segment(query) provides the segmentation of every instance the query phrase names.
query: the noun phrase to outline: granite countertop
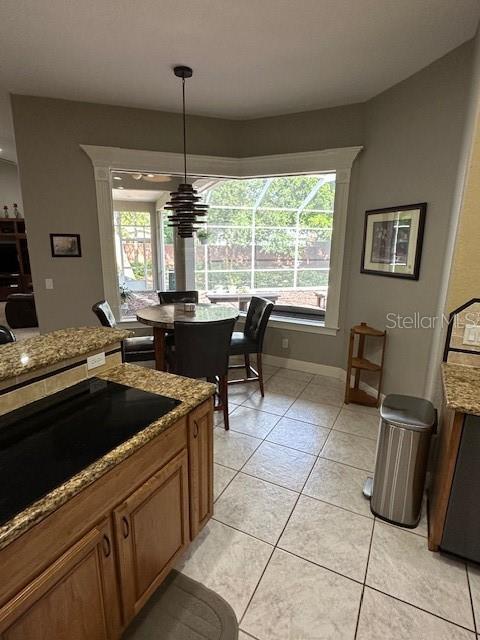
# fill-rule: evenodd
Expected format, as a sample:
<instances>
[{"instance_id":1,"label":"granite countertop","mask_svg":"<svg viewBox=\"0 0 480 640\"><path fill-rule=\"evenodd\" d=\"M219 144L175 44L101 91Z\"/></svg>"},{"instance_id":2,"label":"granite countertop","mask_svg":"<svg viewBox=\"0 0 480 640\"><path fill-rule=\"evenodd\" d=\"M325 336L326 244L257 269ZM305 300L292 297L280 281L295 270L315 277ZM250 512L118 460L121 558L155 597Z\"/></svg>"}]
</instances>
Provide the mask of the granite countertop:
<instances>
[{"instance_id":1,"label":"granite countertop","mask_svg":"<svg viewBox=\"0 0 480 640\"><path fill-rule=\"evenodd\" d=\"M447 407L456 411L480 416L480 368L452 363L442 363L442 375L445 398Z\"/></svg>"},{"instance_id":2,"label":"granite countertop","mask_svg":"<svg viewBox=\"0 0 480 640\"><path fill-rule=\"evenodd\" d=\"M0 527L0 550L69 500L78 493L175 423L179 419L213 395L215 388L213 384L153 370L133 364L123 364L112 368L97 377L180 400L180 404L171 411L139 432L31 505Z\"/></svg>"},{"instance_id":3,"label":"granite countertop","mask_svg":"<svg viewBox=\"0 0 480 640\"><path fill-rule=\"evenodd\" d=\"M105 327L79 327L59 330L37 336L18 342L0 345L0 381L20 376L57 363L103 349L110 345L117 343L133 335L132 331Z\"/></svg>"}]
</instances>

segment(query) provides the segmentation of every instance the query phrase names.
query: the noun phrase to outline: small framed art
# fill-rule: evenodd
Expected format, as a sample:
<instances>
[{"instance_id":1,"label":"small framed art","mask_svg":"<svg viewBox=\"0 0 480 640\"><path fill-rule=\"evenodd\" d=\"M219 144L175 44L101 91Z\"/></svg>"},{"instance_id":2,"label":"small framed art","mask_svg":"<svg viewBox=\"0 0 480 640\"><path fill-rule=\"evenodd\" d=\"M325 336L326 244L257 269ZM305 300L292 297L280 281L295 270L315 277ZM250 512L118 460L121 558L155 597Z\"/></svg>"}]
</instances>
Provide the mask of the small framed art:
<instances>
[{"instance_id":1,"label":"small framed art","mask_svg":"<svg viewBox=\"0 0 480 640\"><path fill-rule=\"evenodd\" d=\"M361 269L362 273L417 280L419 276L427 203L419 203L418 204L406 205L366 211Z\"/></svg>"},{"instance_id":2,"label":"small framed art","mask_svg":"<svg viewBox=\"0 0 480 640\"><path fill-rule=\"evenodd\" d=\"M50 241L52 257L81 257L81 251L80 234L50 234Z\"/></svg>"}]
</instances>

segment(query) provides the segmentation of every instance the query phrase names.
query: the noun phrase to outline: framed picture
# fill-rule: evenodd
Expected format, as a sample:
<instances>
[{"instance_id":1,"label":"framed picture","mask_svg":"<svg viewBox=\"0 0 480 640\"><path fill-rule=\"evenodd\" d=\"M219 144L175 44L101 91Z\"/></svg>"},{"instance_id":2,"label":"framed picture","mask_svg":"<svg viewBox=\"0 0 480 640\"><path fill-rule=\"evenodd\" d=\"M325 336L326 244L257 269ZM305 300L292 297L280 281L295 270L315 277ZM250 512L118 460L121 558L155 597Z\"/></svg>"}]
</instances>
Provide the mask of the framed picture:
<instances>
[{"instance_id":1,"label":"framed picture","mask_svg":"<svg viewBox=\"0 0 480 640\"><path fill-rule=\"evenodd\" d=\"M52 257L81 257L81 253L80 234L50 234L50 241Z\"/></svg>"},{"instance_id":2,"label":"framed picture","mask_svg":"<svg viewBox=\"0 0 480 640\"><path fill-rule=\"evenodd\" d=\"M361 269L362 273L418 280L419 274L424 230L427 204L423 203L414 204L366 211Z\"/></svg>"}]
</instances>

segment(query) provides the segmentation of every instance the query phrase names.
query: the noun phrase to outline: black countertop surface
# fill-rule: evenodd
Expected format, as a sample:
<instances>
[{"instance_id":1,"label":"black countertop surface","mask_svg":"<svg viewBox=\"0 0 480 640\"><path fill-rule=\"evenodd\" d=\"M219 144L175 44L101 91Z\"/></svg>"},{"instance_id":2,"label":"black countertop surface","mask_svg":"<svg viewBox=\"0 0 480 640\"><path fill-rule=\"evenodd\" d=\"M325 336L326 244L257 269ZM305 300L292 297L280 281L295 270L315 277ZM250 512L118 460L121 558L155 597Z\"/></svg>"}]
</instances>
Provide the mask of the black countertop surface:
<instances>
[{"instance_id":1,"label":"black countertop surface","mask_svg":"<svg viewBox=\"0 0 480 640\"><path fill-rule=\"evenodd\" d=\"M96 378L92 378L0 417L0 525L49 492L179 405L181 401L113 382Z\"/></svg>"}]
</instances>

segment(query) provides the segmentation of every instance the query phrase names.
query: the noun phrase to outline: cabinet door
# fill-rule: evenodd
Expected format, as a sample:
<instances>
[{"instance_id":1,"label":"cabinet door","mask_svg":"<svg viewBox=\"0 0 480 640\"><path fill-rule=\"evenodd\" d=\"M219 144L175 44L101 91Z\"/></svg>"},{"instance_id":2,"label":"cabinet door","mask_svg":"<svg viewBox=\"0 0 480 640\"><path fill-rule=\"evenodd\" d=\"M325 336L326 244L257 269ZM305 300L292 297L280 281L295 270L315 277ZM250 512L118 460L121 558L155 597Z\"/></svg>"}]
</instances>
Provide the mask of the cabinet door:
<instances>
[{"instance_id":1,"label":"cabinet door","mask_svg":"<svg viewBox=\"0 0 480 640\"><path fill-rule=\"evenodd\" d=\"M191 540L195 537L213 514L213 402L207 402L196 409L189 415L188 434L189 460L190 517L190 524Z\"/></svg>"},{"instance_id":2,"label":"cabinet door","mask_svg":"<svg viewBox=\"0 0 480 640\"><path fill-rule=\"evenodd\" d=\"M128 498L114 511L114 515L119 562L124 620L125 625L142 607L146 601L167 575L179 555L189 542L188 481L188 464L187 451L183 450Z\"/></svg>"},{"instance_id":3,"label":"cabinet door","mask_svg":"<svg viewBox=\"0 0 480 640\"><path fill-rule=\"evenodd\" d=\"M119 607L115 573L114 557L110 522L107 520L87 534L0 610L0 639L5 640L111 640L119 636Z\"/></svg>"}]
</instances>

